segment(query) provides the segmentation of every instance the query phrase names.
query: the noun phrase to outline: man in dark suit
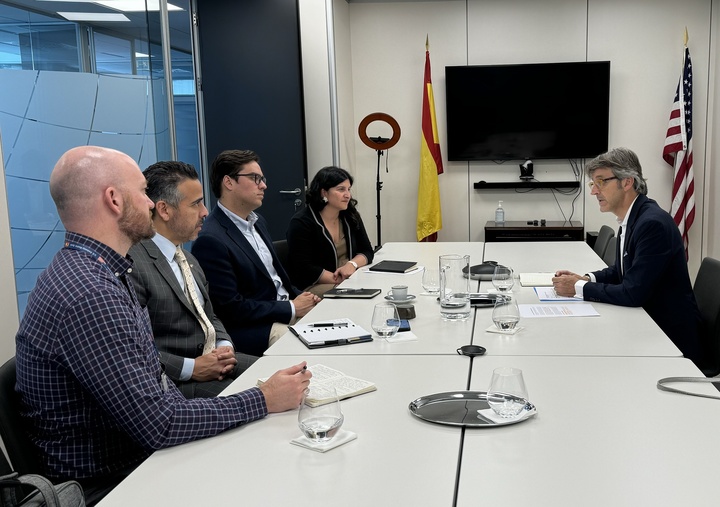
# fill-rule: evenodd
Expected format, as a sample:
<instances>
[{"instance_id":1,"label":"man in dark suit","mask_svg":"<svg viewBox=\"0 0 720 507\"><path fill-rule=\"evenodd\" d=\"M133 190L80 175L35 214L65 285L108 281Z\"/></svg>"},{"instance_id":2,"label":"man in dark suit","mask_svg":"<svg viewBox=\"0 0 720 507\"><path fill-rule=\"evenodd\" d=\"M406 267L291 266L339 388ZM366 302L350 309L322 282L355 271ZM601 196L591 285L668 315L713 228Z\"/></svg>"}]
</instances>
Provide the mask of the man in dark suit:
<instances>
[{"instance_id":1,"label":"man in dark suit","mask_svg":"<svg viewBox=\"0 0 720 507\"><path fill-rule=\"evenodd\" d=\"M203 190L196 171L191 165L181 162L169 161L153 164L144 171L147 182L147 195L155 204L152 214L156 235L135 245L128 251L135 263L130 275L140 304L148 310L155 340L165 372L187 398L216 396L235 378L258 358L235 352L232 340L215 314L209 298L207 281L196 259L180 245L196 238L208 213L203 203ZM189 268L188 285L182 270L183 261L178 256L180 249ZM213 328L214 334L208 337L209 327ZM194 299L187 290L194 290ZM194 304L202 308L203 316Z\"/></svg>"},{"instance_id":2,"label":"man in dark suit","mask_svg":"<svg viewBox=\"0 0 720 507\"><path fill-rule=\"evenodd\" d=\"M210 214L192 248L193 253L200 263L210 283L210 296L215 309L233 340L237 349L249 354L260 355L278 338L286 333L288 324L305 315L319 302L320 298L308 292L301 292L293 286L274 249L270 235L263 218L253 211L261 206L267 185L257 156L253 151L229 150L219 154L213 162L211 170L211 186L219 204Z\"/></svg>"},{"instance_id":3,"label":"man in dark suit","mask_svg":"<svg viewBox=\"0 0 720 507\"><path fill-rule=\"evenodd\" d=\"M689 276L684 245L678 228L669 214L660 208L656 202L646 196L647 187L638 158L633 151L623 148L616 148L592 160L585 169L590 178L591 194L597 197L601 211L616 214L619 225L616 260L613 266L583 276L564 270L558 271L553 279L554 288L559 296L578 296L586 300L635 307L642 306L658 325L672 340L685 356L697 362L702 356L698 331L700 317Z\"/></svg>"}]
</instances>

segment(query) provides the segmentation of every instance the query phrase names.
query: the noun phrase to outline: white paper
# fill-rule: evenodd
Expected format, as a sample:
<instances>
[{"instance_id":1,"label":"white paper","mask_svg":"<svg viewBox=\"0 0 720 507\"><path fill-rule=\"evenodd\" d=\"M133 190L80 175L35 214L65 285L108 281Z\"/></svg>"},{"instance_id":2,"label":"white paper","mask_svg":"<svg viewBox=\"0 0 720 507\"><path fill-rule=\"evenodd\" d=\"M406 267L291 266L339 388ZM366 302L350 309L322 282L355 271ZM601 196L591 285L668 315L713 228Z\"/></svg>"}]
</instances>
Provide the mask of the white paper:
<instances>
[{"instance_id":1,"label":"white paper","mask_svg":"<svg viewBox=\"0 0 720 507\"><path fill-rule=\"evenodd\" d=\"M558 317L576 317L599 316L599 314L590 303L573 303L571 304L545 304L533 305L523 304L519 305L520 314L522 318L535 318Z\"/></svg>"},{"instance_id":2,"label":"white paper","mask_svg":"<svg viewBox=\"0 0 720 507\"><path fill-rule=\"evenodd\" d=\"M570 297L558 296L553 287L533 287L540 301L583 301L581 298L572 296Z\"/></svg>"}]
</instances>

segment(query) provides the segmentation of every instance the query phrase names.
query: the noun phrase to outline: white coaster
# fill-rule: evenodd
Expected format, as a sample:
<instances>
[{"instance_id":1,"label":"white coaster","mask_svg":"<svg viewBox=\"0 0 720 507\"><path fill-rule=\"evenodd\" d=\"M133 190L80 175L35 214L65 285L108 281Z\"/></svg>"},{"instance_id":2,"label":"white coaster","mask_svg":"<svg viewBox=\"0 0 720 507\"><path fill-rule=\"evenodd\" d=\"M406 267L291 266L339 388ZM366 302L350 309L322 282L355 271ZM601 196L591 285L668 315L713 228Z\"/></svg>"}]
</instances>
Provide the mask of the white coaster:
<instances>
[{"instance_id":1,"label":"white coaster","mask_svg":"<svg viewBox=\"0 0 720 507\"><path fill-rule=\"evenodd\" d=\"M486 332L500 334L509 335L513 335L515 334L523 328L519 326L511 330L501 330L497 328L493 323L492 325L485 330Z\"/></svg>"},{"instance_id":2,"label":"white coaster","mask_svg":"<svg viewBox=\"0 0 720 507\"><path fill-rule=\"evenodd\" d=\"M396 336L386 338L386 342L392 343L410 341L417 341L418 339L416 335L410 331L402 331L404 332L399 332L394 335Z\"/></svg>"},{"instance_id":3,"label":"white coaster","mask_svg":"<svg viewBox=\"0 0 720 507\"><path fill-rule=\"evenodd\" d=\"M290 441L291 444L297 445L314 451L323 453L333 449L357 438L357 434L348 430L340 429L336 435L330 441L322 443L315 443L303 435Z\"/></svg>"}]
</instances>

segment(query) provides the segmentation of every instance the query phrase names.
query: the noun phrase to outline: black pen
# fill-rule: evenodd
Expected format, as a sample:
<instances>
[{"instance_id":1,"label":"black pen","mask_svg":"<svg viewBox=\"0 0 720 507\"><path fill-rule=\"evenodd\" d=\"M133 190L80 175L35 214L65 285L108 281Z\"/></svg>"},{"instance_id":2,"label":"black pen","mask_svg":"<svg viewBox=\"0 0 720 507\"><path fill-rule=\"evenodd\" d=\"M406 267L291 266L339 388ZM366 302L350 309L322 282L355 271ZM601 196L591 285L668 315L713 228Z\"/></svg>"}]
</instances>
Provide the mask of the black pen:
<instances>
[{"instance_id":1,"label":"black pen","mask_svg":"<svg viewBox=\"0 0 720 507\"><path fill-rule=\"evenodd\" d=\"M311 324L311 327L347 327L348 324L344 322L340 323L335 323L329 322L331 323L317 323Z\"/></svg>"}]
</instances>

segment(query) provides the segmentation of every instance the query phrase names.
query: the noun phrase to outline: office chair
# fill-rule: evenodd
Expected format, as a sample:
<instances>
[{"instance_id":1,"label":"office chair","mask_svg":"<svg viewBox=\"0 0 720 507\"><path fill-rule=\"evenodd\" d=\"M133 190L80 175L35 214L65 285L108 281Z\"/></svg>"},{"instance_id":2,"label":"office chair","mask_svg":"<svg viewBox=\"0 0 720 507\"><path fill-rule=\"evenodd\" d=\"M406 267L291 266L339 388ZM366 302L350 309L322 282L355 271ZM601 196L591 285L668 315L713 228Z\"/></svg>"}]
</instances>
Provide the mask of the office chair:
<instances>
[{"instance_id":1,"label":"office chair","mask_svg":"<svg viewBox=\"0 0 720 507\"><path fill-rule=\"evenodd\" d=\"M289 250L287 240L277 240L273 242L273 246L280 261L286 271L288 270L289 254Z\"/></svg>"},{"instance_id":2,"label":"office chair","mask_svg":"<svg viewBox=\"0 0 720 507\"><path fill-rule=\"evenodd\" d=\"M16 368L15 357L11 357L0 369L0 435L13 469L20 474L41 473L41 467L38 460L36 447L32 443L24 429L25 422L20 415L20 400L18 395L15 391L16 377Z\"/></svg>"},{"instance_id":3,"label":"office chair","mask_svg":"<svg viewBox=\"0 0 720 507\"><path fill-rule=\"evenodd\" d=\"M617 238L613 233L613 236L609 238L606 246L605 251L602 257L603 261L609 266L615 265L616 258Z\"/></svg>"},{"instance_id":4,"label":"office chair","mask_svg":"<svg viewBox=\"0 0 720 507\"><path fill-rule=\"evenodd\" d=\"M693 290L701 316L700 332L701 344L703 348L703 358L698 366L707 377L717 376L720 372L720 289L720 261L706 256L702 262L694 283Z\"/></svg>"},{"instance_id":5,"label":"office chair","mask_svg":"<svg viewBox=\"0 0 720 507\"><path fill-rule=\"evenodd\" d=\"M605 254L608 247L608 243L611 238L615 237L615 231L610 227L604 224L600 229L595 243L593 249L599 257L604 259ZM612 255L615 255L614 251Z\"/></svg>"}]
</instances>

